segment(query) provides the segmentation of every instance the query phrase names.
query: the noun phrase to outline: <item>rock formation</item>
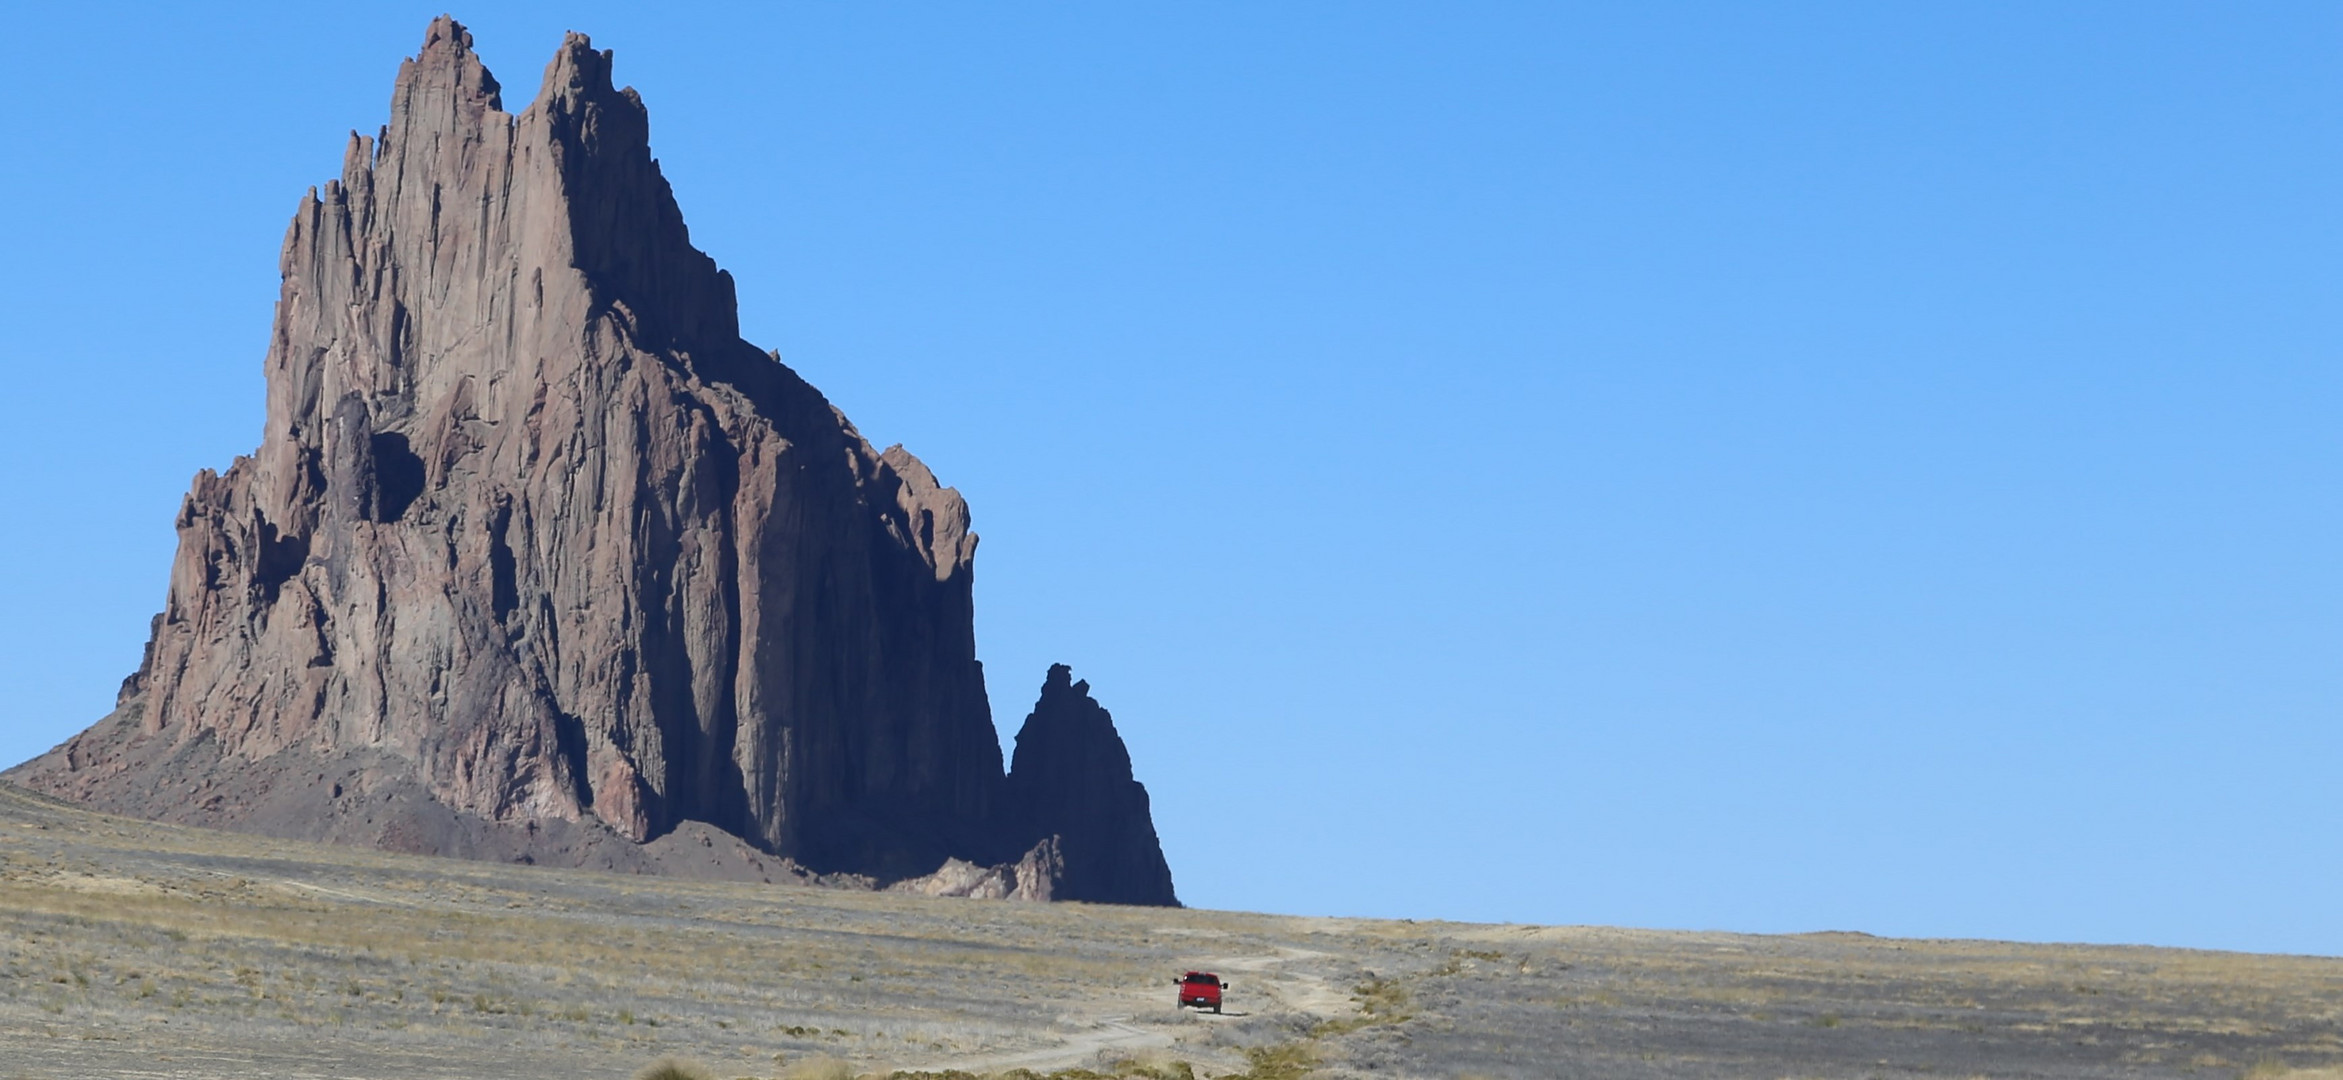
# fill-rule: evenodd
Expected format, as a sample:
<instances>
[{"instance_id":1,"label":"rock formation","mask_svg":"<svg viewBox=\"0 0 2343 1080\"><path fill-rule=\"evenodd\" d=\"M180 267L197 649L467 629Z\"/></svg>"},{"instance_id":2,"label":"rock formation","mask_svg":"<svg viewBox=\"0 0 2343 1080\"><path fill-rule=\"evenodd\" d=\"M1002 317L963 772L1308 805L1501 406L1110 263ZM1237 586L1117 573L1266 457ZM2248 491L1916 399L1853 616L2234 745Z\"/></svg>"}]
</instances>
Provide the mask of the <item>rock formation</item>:
<instances>
[{"instance_id":1,"label":"rock formation","mask_svg":"<svg viewBox=\"0 0 2343 1080\"><path fill-rule=\"evenodd\" d=\"M1052 839L1065 867L1059 889L1066 895L1115 903L1148 904L1173 895L1172 880L1153 826L1147 792L1134 778L1129 754L1107 711L1090 697L1088 682L1075 682L1067 665L1052 665L1039 700L1017 736L1006 806L1013 835Z\"/></svg>"},{"instance_id":2,"label":"rock formation","mask_svg":"<svg viewBox=\"0 0 2343 1080\"><path fill-rule=\"evenodd\" d=\"M283 284L266 361L267 421L256 454L196 478L177 519L181 547L142 662L107 719L7 778L99 807L157 818L414 851L660 872L924 882L926 891L1176 903L1119 738L1078 717L1032 778L1006 779L974 646L971 586L976 539L962 498L901 447L877 451L812 385L739 337L732 279L694 246L649 147L646 112L634 90L613 88L610 55L569 34L529 108L512 116L463 28L443 16L397 76L388 126L348 142L340 177L302 199L281 249ZM1110 839L1072 809L1093 790L1139 820ZM1091 762L1116 770L1111 781L1079 774ZM1144 854L1112 849L1145 835Z\"/></svg>"}]
</instances>

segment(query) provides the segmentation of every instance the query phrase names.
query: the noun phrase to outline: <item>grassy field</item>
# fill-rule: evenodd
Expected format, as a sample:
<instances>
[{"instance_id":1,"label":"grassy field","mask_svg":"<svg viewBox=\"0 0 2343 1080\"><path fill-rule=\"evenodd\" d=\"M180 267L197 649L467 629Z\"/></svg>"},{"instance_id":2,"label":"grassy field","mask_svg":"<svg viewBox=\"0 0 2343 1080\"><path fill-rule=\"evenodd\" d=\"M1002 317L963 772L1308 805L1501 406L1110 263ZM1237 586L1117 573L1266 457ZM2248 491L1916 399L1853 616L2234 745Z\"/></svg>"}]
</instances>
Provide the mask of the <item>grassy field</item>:
<instances>
[{"instance_id":1,"label":"grassy field","mask_svg":"<svg viewBox=\"0 0 2343 1080\"><path fill-rule=\"evenodd\" d=\"M1329 919L941 899L779 886L699 883L391 855L179 828L96 815L0 785L0 1080L97 1077L630 1078L669 1058L681 1076L835 1078L899 1072L1180 1077L2179 1077L2334 1080L2343 1061L2343 960L2152 949L1893 940L1836 934L1777 937ZM1171 978L1190 967L1218 970L1234 983L1226 1016L1181 1013L1172 1006Z\"/></svg>"}]
</instances>

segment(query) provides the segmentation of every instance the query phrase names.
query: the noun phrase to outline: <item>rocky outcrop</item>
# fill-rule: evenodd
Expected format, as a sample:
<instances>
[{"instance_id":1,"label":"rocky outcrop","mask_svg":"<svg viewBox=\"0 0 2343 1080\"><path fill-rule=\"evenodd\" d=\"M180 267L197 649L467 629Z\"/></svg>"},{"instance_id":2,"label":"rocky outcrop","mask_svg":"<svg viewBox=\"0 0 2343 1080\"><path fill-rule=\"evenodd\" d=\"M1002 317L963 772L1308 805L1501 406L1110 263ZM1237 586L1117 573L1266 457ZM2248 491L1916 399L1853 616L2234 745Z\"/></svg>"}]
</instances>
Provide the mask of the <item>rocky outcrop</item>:
<instances>
[{"instance_id":1,"label":"rocky outcrop","mask_svg":"<svg viewBox=\"0 0 2343 1080\"><path fill-rule=\"evenodd\" d=\"M1056 888L1058 898L1129 904L1177 904L1171 877L1154 829L1147 792L1134 778L1130 757L1108 711L1091 698L1088 682L1075 682L1067 665L1051 666L1039 700L1017 736L1005 814L1018 834L1055 841L1064 869Z\"/></svg>"},{"instance_id":2,"label":"rocky outcrop","mask_svg":"<svg viewBox=\"0 0 2343 1080\"><path fill-rule=\"evenodd\" d=\"M462 26L442 17L397 76L388 126L348 141L340 176L301 200L281 251L283 282L266 363L266 421L259 449L220 474L199 473L177 517L180 544L165 607L112 716L7 778L64 797L147 817L415 851L648 871L883 882L930 874L954 858L985 863L1036 851L1012 808L974 646L971 589L976 538L963 500L901 447L878 451L810 384L739 337L732 279L694 246L650 149L643 103L611 80L611 56L572 33L551 60L533 104L511 115ZM1011 868L1007 894L1050 895L1054 849Z\"/></svg>"},{"instance_id":3,"label":"rocky outcrop","mask_svg":"<svg viewBox=\"0 0 2343 1080\"><path fill-rule=\"evenodd\" d=\"M932 874L888 885L888 891L934 896L1043 901L1079 898L1061 895L1065 866L1055 837L1040 841L1017 862L984 867L954 857Z\"/></svg>"}]
</instances>

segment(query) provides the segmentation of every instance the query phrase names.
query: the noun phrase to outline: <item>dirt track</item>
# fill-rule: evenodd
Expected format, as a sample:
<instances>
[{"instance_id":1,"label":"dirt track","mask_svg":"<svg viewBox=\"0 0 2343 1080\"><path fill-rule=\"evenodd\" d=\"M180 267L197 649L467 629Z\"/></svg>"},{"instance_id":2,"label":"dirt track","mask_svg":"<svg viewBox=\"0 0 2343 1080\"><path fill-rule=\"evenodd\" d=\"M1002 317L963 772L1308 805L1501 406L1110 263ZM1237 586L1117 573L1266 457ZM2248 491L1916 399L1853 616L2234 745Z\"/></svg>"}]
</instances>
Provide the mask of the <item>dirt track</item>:
<instances>
[{"instance_id":1,"label":"dirt track","mask_svg":"<svg viewBox=\"0 0 2343 1080\"><path fill-rule=\"evenodd\" d=\"M1394 1077L2221 1077L2343 1062L2343 961L2165 950L1886 940L1856 935L1777 937L1285 918L1234 913L983 902L562 872L301 845L105 818L0 787L0 1080L64 1077L624 1077L663 1055L704 1061L722 1077L769 1077L825 1057L865 1070L1112 1068L1118 1061L1190 1062L1202 1076L1234 1075L1266 1047L1317 1060L1320 1075ZM1234 982L1227 1016L1177 1011L1169 979L1189 967L1218 970Z\"/></svg>"},{"instance_id":2,"label":"dirt track","mask_svg":"<svg viewBox=\"0 0 2343 1080\"><path fill-rule=\"evenodd\" d=\"M971 1057L944 1057L899 1066L909 1071L1000 1072L1020 1068L1041 1072L1089 1067L1124 1059L1149 1060L1177 1058L1172 1052L1197 1025L1229 1022L1267 1013L1308 1023L1341 1020L1357 1012L1357 1002L1321 977L1287 969L1289 960L1325 959L1323 952L1281 947L1273 953L1209 957L1195 964L1198 969L1249 976L1231 991L1229 1007L1220 1015L1183 1011L1165 1013L1159 1001L1142 1003L1143 1014L1111 1012L1111 1005L1132 1003L1119 994L1104 1000L1076 1004L1077 1012L1059 1019L1064 1033L1058 1045L1030 1051ZM1265 1003L1248 1009L1241 1006L1247 997ZM1158 996L1167 1001L1171 995L1169 980Z\"/></svg>"}]
</instances>

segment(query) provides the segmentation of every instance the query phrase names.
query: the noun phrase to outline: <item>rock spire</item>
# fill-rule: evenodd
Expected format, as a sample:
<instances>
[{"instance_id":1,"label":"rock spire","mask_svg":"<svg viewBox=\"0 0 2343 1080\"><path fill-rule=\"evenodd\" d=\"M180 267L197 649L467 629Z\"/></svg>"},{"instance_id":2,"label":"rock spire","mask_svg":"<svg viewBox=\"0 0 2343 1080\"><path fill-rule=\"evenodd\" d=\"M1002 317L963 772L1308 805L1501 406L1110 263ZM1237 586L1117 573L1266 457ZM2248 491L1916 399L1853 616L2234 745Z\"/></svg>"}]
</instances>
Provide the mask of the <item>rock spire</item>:
<instances>
[{"instance_id":1,"label":"rock spire","mask_svg":"<svg viewBox=\"0 0 2343 1080\"><path fill-rule=\"evenodd\" d=\"M1002 859L1063 880L1025 883L1016 894L1172 904L1169 878L1135 892L1086 831L1066 831L1063 858L1034 823L1056 823L1083 777L1052 763L1041 786L1006 778L974 647L971 587L976 539L965 502L903 448L875 449L812 385L739 337L732 278L695 247L649 146L647 114L634 89L613 86L610 53L568 34L528 108L511 115L463 27L443 16L397 75L387 126L347 143L340 176L302 199L284 240L261 446L220 474L199 473L176 519L180 544L164 609L112 715L8 779L108 809L191 823L440 854L681 873L818 876L881 883ZM1129 767L1118 738L1108 756L1090 731L1071 752Z\"/></svg>"},{"instance_id":2,"label":"rock spire","mask_svg":"<svg viewBox=\"0 0 2343 1080\"><path fill-rule=\"evenodd\" d=\"M1020 836L1053 839L1066 864L1062 891L1088 899L1129 904L1159 903L1173 895L1172 876L1160 849L1145 788L1134 779L1130 757L1108 711L1091 698L1089 683L1072 680L1070 668L1063 664L1051 666L1039 699L1017 736L1007 806Z\"/></svg>"}]
</instances>

